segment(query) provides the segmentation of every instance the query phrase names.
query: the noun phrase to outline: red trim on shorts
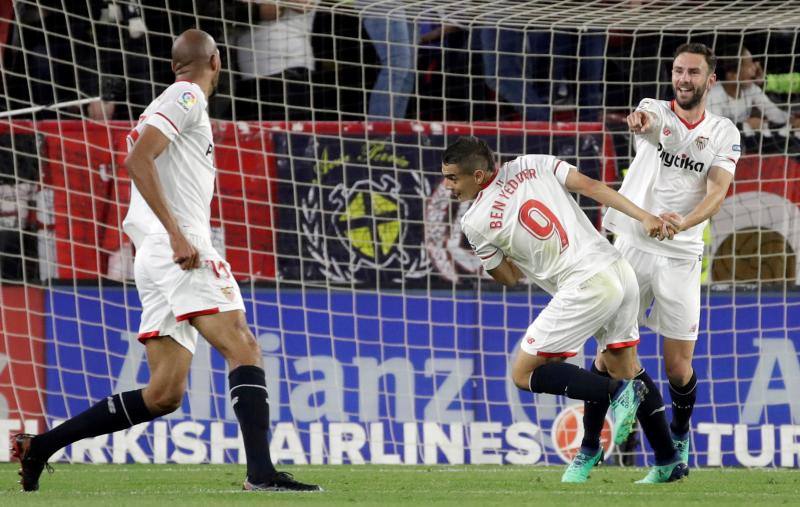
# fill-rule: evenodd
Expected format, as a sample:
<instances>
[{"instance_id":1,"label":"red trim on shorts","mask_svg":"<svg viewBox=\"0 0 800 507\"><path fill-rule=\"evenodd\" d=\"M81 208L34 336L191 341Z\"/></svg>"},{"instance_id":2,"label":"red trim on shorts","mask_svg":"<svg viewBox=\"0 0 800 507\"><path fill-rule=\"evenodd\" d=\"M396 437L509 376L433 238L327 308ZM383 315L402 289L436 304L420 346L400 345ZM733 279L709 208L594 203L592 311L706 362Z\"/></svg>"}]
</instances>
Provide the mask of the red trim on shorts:
<instances>
[{"instance_id":1,"label":"red trim on shorts","mask_svg":"<svg viewBox=\"0 0 800 507\"><path fill-rule=\"evenodd\" d=\"M638 344L640 340L638 339L632 341L615 343L607 345L605 349L613 349L611 350L626 348L634 346Z\"/></svg>"},{"instance_id":2,"label":"red trim on shorts","mask_svg":"<svg viewBox=\"0 0 800 507\"><path fill-rule=\"evenodd\" d=\"M478 256L483 260L487 260L489 259L498 253L501 250L495 250L493 253L486 256Z\"/></svg>"},{"instance_id":3,"label":"red trim on shorts","mask_svg":"<svg viewBox=\"0 0 800 507\"><path fill-rule=\"evenodd\" d=\"M577 352L557 352L555 353L538 351L536 355L538 356L545 357L572 357L577 355Z\"/></svg>"},{"instance_id":4,"label":"red trim on shorts","mask_svg":"<svg viewBox=\"0 0 800 507\"><path fill-rule=\"evenodd\" d=\"M564 162L561 160L559 160L555 167L553 169L553 173L554 175L557 171L560 164Z\"/></svg>"},{"instance_id":5,"label":"red trim on shorts","mask_svg":"<svg viewBox=\"0 0 800 507\"><path fill-rule=\"evenodd\" d=\"M179 322L183 321L199 316L215 314L220 312L220 309L217 307L209 309L203 310L188 313L176 316L176 321Z\"/></svg>"},{"instance_id":6,"label":"red trim on shorts","mask_svg":"<svg viewBox=\"0 0 800 507\"><path fill-rule=\"evenodd\" d=\"M155 114L160 116L167 120L172 127L176 130L176 132L180 133L180 131L170 119L164 114L160 112L156 112Z\"/></svg>"},{"instance_id":7,"label":"red trim on shorts","mask_svg":"<svg viewBox=\"0 0 800 507\"><path fill-rule=\"evenodd\" d=\"M138 337L138 341L143 344L147 339L156 338L161 336L160 331L156 330L157 331L153 331L144 333L139 333Z\"/></svg>"}]
</instances>

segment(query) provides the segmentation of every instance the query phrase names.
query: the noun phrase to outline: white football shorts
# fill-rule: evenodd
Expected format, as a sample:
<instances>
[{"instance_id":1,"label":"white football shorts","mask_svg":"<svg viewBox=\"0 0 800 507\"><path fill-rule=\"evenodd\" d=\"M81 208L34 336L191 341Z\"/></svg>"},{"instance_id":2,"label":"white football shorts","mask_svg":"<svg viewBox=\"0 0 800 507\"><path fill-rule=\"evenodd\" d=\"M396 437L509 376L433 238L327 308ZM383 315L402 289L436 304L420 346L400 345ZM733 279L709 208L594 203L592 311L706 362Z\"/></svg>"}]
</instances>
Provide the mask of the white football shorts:
<instances>
[{"instance_id":1,"label":"white football shorts","mask_svg":"<svg viewBox=\"0 0 800 507\"><path fill-rule=\"evenodd\" d=\"M700 313L701 279L702 263L701 259L683 259L667 257L643 251L632 246L619 236L615 241L615 246L629 262L635 271L638 282L640 295L639 322L664 337L680 340L697 341Z\"/></svg>"},{"instance_id":2,"label":"white football shorts","mask_svg":"<svg viewBox=\"0 0 800 507\"><path fill-rule=\"evenodd\" d=\"M213 247L209 239L193 235L186 236L199 252L200 268L184 271L172 259L173 253L167 234L155 234L147 236L136 253L134 263L134 276L142 307L141 319L138 338L140 342L160 336L169 336L192 353L195 352L198 334L195 328L190 324L189 319L198 316L245 309L239 287L232 274L229 265Z\"/></svg>"},{"instance_id":3,"label":"white football shorts","mask_svg":"<svg viewBox=\"0 0 800 507\"><path fill-rule=\"evenodd\" d=\"M600 350L630 347L639 343L637 316L639 298L635 274L625 259L620 258L605 269L577 286L559 290L529 327L521 343L522 350L528 354L549 357L572 357L580 351L589 337L595 336Z\"/></svg>"}]
</instances>

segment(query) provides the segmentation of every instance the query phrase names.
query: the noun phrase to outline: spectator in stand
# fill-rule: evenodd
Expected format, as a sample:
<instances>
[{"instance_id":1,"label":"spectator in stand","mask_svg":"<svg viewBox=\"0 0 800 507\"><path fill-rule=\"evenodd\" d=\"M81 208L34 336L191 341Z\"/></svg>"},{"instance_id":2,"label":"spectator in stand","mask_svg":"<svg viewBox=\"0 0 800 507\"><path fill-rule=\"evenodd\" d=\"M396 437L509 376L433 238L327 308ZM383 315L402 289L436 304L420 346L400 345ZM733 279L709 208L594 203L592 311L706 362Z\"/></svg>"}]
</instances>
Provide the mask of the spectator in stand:
<instances>
[{"instance_id":1,"label":"spectator in stand","mask_svg":"<svg viewBox=\"0 0 800 507\"><path fill-rule=\"evenodd\" d=\"M35 208L39 190L39 150L36 136L32 134L6 134L0 134L0 279L4 283L12 281L24 281L39 278L36 266L38 256Z\"/></svg>"},{"instance_id":2,"label":"spectator in stand","mask_svg":"<svg viewBox=\"0 0 800 507\"><path fill-rule=\"evenodd\" d=\"M13 71L9 78L10 98L7 109L16 109L34 105L48 105L76 99L76 74L85 72L86 67L74 66L73 53L73 46L85 41L88 30L84 27L70 27L69 19L60 0L14 1L15 19L12 46L18 46L20 51L7 51L5 66ZM79 6L70 6L74 10L85 15L87 10L84 2ZM54 112L44 111L37 114L37 118L50 118L54 116ZM15 78L15 75L24 75L26 78ZM75 31L75 36L71 38L70 31ZM58 76L57 82L54 76Z\"/></svg>"},{"instance_id":3,"label":"spectator in stand","mask_svg":"<svg viewBox=\"0 0 800 507\"><path fill-rule=\"evenodd\" d=\"M250 8L245 11L248 19L236 19L243 29L234 42L241 79L235 84L234 120L304 120L312 118L312 98L311 75L315 63L311 40L314 15L317 0L292 0L276 2L268 1L247 0Z\"/></svg>"},{"instance_id":4,"label":"spectator in stand","mask_svg":"<svg viewBox=\"0 0 800 507\"><path fill-rule=\"evenodd\" d=\"M578 120L583 121L599 121L602 112L605 35L597 31L573 32L525 32L517 30L485 28L480 31L484 63L488 84L500 97L514 106L526 121L550 121L551 105L566 107L578 106ZM580 84L572 87L568 84L573 81ZM552 54L552 75L549 69ZM549 84L552 80L553 86L552 91Z\"/></svg>"},{"instance_id":5,"label":"spectator in stand","mask_svg":"<svg viewBox=\"0 0 800 507\"><path fill-rule=\"evenodd\" d=\"M763 75L760 65L754 61L751 52L743 46L740 52L732 51L719 60L717 74L721 81L709 91L708 108L711 112L728 118L739 127L743 135L742 141L746 152L785 152L787 148L787 136L791 152L796 153L800 144L800 117L794 116L776 106L756 83ZM774 133L770 127L771 123L784 127ZM795 135L790 136L792 129Z\"/></svg>"},{"instance_id":6,"label":"spectator in stand","mask_svg":"<svg viewBox=\"0 0 800 507\"><path fill-rule=\"evenodd\" d=\"M469 50L469 32L447 22L419 22L418 26L419 38L418 65L419 77L418 81L419 119L431 121L471 121L471 110L476 106L470 101L473 80L470 68L472 54Z\"/></svg>"},{"instance_id":7,"label":"spectator in stand","mask_svg":"<svg viewBox=\"0 0 800 507\"><path fill-rule=\"evenodd\" d=\"M90 76L84 86L90 95L100 95L102 100L89 104L87 111L89 117L95 120L126 119L137 118L147 104L152 100L145 36L147 30L140 7L136 3L121 4L112 0L92 1L92 32L95 36L97 47L87 53L91 59L98 51L99 61L99 79L95 76Z\"/></svg>"},{"instance_id":8,"label":"spectator in stand","mask_svg":"<svg viewBox=\"0 0 800 507\"><path fill-rule=\"evenodd\" d=\"M554 90L552 100L553 106L578 106L578 121L599 121L602 116L604 70L604 59L606 38L603 32L598 30L583 30L566 32L557 31L553 35L553 51L554 55L553 72Z\"/></svg>"},{"instance_id":9,"label":"spectator in stand","mask_svg":"<svg viewBox=\"0 0 800 507\"><path fill-rule=\"evenodd\" d=\"M540 65L538 59L547 58L549 51L549 35L537 32L527 33L519 30L483 28L479 31L483 61L484 73L488 86L501 98L517 109L524 120L531 121L550 121L550 107L545 83L551 76L541 73L541 69L549 69L549 65ZM534 58L528 64L525 60L526 56Z\"/></svg>"},{"instance_id":10,"label":"spectator in stand","mask_svg":"<svg viewBox=\"0 0 800 507\"><path fill-rule=\"evenodd\" d=\"M6 62L7 66L29 76L29 82L10 83L10 95L26 104L8 104L11 109L31 104L46 105L82 98L101 96L102 100L91 103L86 107L86 114L94 120L134 117L153 97L148 85L149 77L144 36L146 29L137 3L120 4L111 0L90 0L86 2L63 2L59 0L40 0L36 3L20 1L15 4L16 16L20 21L16 26L19 45L23 50L19 59L13 54ZM117 107L118 102L133 105L133 111ZM53 112L42 112L39 117L53 117Z\"/></svg>"},{"instance_id":11,"label":"spectator in stand","mask_svg":"<svg viewBox=\"0 0 800 507\"><path fill-rule=\"evenodd\" d=\"M368 100L367 114L370 121L405 118L410 97L414 90L416 61L416 41L414 25L407 18L401 1L390 2L375 0L355 0L355 4L364 12L363 25L372 42L379 60L380 69L375 83Z\"/></svg>"}]
</instances>

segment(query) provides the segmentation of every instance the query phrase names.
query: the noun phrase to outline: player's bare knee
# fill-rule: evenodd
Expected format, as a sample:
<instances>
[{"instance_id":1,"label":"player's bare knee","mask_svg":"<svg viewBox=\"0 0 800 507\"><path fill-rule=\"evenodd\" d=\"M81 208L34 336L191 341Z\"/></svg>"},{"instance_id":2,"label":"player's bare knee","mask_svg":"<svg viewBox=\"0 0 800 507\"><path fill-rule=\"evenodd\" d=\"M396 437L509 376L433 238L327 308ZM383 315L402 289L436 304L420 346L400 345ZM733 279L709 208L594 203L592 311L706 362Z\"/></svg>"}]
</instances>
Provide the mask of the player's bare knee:
<instances>
[{"instance_id":1,"label":"player's bare knee","mask_svg":"<svg viewBox=\"0 0 800 507\"><path fill-rule=\"evenodd\" d=\"M535 366L526 365L522 366L515 365L512 369L512 380L519 389L526 391L530 391L530 382L531 376L535 370Z\"/></svg>"},{"instance_id":2,"label":"player's bare knee","mask_svg":"<svg viewBox=\"0 0 800 507\"><path fill-rule=\"evenodd\" d=\"M624 379L631 379L635 377L638 372L637 364L625 362L627 363L622 363L610 365L611 364L606 365L608 375L612 378L617 380Z\"/></svg>"},{"instance_id":3,"label":"player's bare knee","mask_svg":"<svg viewBox=\"0 0 800 507\"><path fill-rule=\"evenodd\" d=\"M242 325L241 324L236 327L237 339L237 350L236 359L243 364L257 364L260 359L261 355L260 347L253 334L246 324Z\"/></svg>"},{"instance_id":4,"label":"player's bare knee","mask_svg":"<svg viewBox=\"0 0 800 507\"><path fill-rule=\"evenodd\" d=\"M247 326L237 326L232 334L231 338L226 345L219 350L228 363L229 367L232 369L242 365L253 365L260 366L262 362L260 347L254 336Z\"/></svg>"},{"instance_id":5,"label":"player's bare knee","mask_svg":"<svg viewBox=\"0 0 800 507\"><path fill-rule=\"evenodd\" d=\"M161 389L154 389L149 386L145 390L143 394L146 406L154 416L162 416L174 412L181 406L185 390L184 386Z\"/></svg>"},{"instance_id":6,"label":"player's bare knee","mask_svg":"<svg viewBox=\"0 0 800 507\"><path fill-rule=\"evenodd\" d=\"M177 410L181 406L182 400L182 396L174 396L168 395L160 398L155 401L155 407L158 411L160 415L164 415L169 414Z\"/></svg>"},{"instance_id":7,"label":"player's bare knee","mask_svg":"<svg viewBox=\"0 0 800 507\"><path fill-rule=\"evenodd\" d=\"M243 332L243 341L245 342L247 350L248 358L254 364L260 360L262 351L255 337L249 328L245 328Z\"/></svg>"},{"instance_id":8,"label":"player's bare knee","mask_svg":"<svg viewBox=\"0 0 800 507\"><path fill-rule=\"evenodd\" d=\"M625 348L609 349L605 350L602 354L602 366L611 378L616 379L629 379L634 378L640 369L638 361L636 357L636 347L623 347Z\"/></svg>"},{"instance_id":9,"label":"player's bare knee","mask_svg":"<svg viewBox=\"0 0 800 507\"><path fill-rule=\"evenodd\" d=\"M665 365L666 374L670 382L674 385L683 386L689 381L692 375L691 361L678 361L668 361Z\"/></svg>"},{"instance_id":10,"label":"player's bare knee","mask_svg":"<svg viewBox=\"0 0 800 507\"><path fill-rule=\"evenodd\" d=\"M530 377L533 371L524 371L521 370L517 371L512 371L512 379L514 383L519 389L524 390L530 390Z\"/></svg>"}]
</instances>

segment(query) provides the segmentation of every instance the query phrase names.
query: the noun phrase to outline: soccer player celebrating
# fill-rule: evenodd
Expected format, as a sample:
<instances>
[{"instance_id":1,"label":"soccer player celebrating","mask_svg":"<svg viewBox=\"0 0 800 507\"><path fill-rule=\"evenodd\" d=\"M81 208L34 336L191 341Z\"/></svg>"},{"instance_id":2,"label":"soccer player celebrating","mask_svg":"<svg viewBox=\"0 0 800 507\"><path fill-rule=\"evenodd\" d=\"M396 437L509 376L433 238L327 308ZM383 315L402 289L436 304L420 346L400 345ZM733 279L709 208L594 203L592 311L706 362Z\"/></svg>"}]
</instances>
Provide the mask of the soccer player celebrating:
<instances>
[{"instance_id":1,"label":"soccer player celebrating","mask_svg":"<svg viewBox=\"0 0 800 507\"><path fill-rule=\"evenodd\" d=\"M653 383L644 373L633 379L639 369L636 357L636 345L639 340L637 319L639 295L634 272L626 260L596 230L568 192L578 192L606 205L611 206L642 222L643 235L671 239L673 231L667 222L643 210L607 186L581 174L573 166L549 155L529 155L520 157L495 170L494 157L486 143L473 137L462 137L445 150L442 169L447 188L457 200L474 202L462 218L462 229L487 272L498 282L511 287L525 276L553 295L552 299L527 330L512 366L513 382L521 389L537 393L556 394L612 407L615 420L614 440L618 445L630 434L639 406L648 412L664 405L659 390L646 388ZM670 456L659 463L672 469L665 482L679 479L688 472L673 448L665 419L662 426L647 436L658 456ZM574 356L592 334L596 337L609 376L601 376L562 361L567 357ZM603 456L599 446L581 453L585 463L578 473L568 468L562 480L566 482L585 482L589 471Z\"/></svg>"},{"instance_id":2,"label":"soccer player celebrating","mask_svg":"<svg viewBox=\"0 0 800 507\"><path fill-rule=\"evenodd\" d=\"M175 411L181 404L199 331L225 358L229 367L230 395L243 438L247 462L246 490L319 491L319 486L299 483L289 474L275 469L270 458L268 440L269 408L261 351L246 322L240 291L227 263L211 245L210 206L215 184L213 138L207 110L207 99L215 91L221 66L220 54L212 37L203 31L191 29L178 36L172 48L172 67L177 80L147 107L128 139L128 155L125 162L133 183L131 203L122 227L136 246L135 281L143 307L138 339L145 344L150 374L149 384L143 389L114 394L57 427L37 436L22 434L13 436L12 451L21 463L21 483L24 491L38 490L40 476L51 454L78 440L118 431Z\"/></svg>"},{"instance_id":3,"label":"soccer player celebrating","mask_svg":"<svg viewBox=\"0 0 800 507\"><path fill-rule=\"evenodd\" d=\"M739 131L730 120L708 112L705 108L708 91L715 83L715 55L704 44L688 43L680 46L676 51L672 69L672 81L675 97L671 102L645 98L627 119L630 129L636 136L636 154L619 192L641 207L664 218L680 233L671 242L659 242L641 232L635 221L614 209L609 209L604 218L604 226L617 235L615 245L635 269L640 291L639 321L664 337L663 350L672 401L672 437L684 463L688 464L690 419L696 398L697 379L691 363L697 338L700 313L700 284L704 229L708 219L718 211L731 183L741 151ZM607 407L604 403L586 403L584 415L584 447L598 446L602 423ZM639 418L646 434L653 419L666 419L663 410ZM655 467L645 481L655 482L670 470ZM606 369L605 358L598 357L592 369L598 373ZM655 390L656 386L648 383L648 389Z\"/></svg>"}]
</instances>

